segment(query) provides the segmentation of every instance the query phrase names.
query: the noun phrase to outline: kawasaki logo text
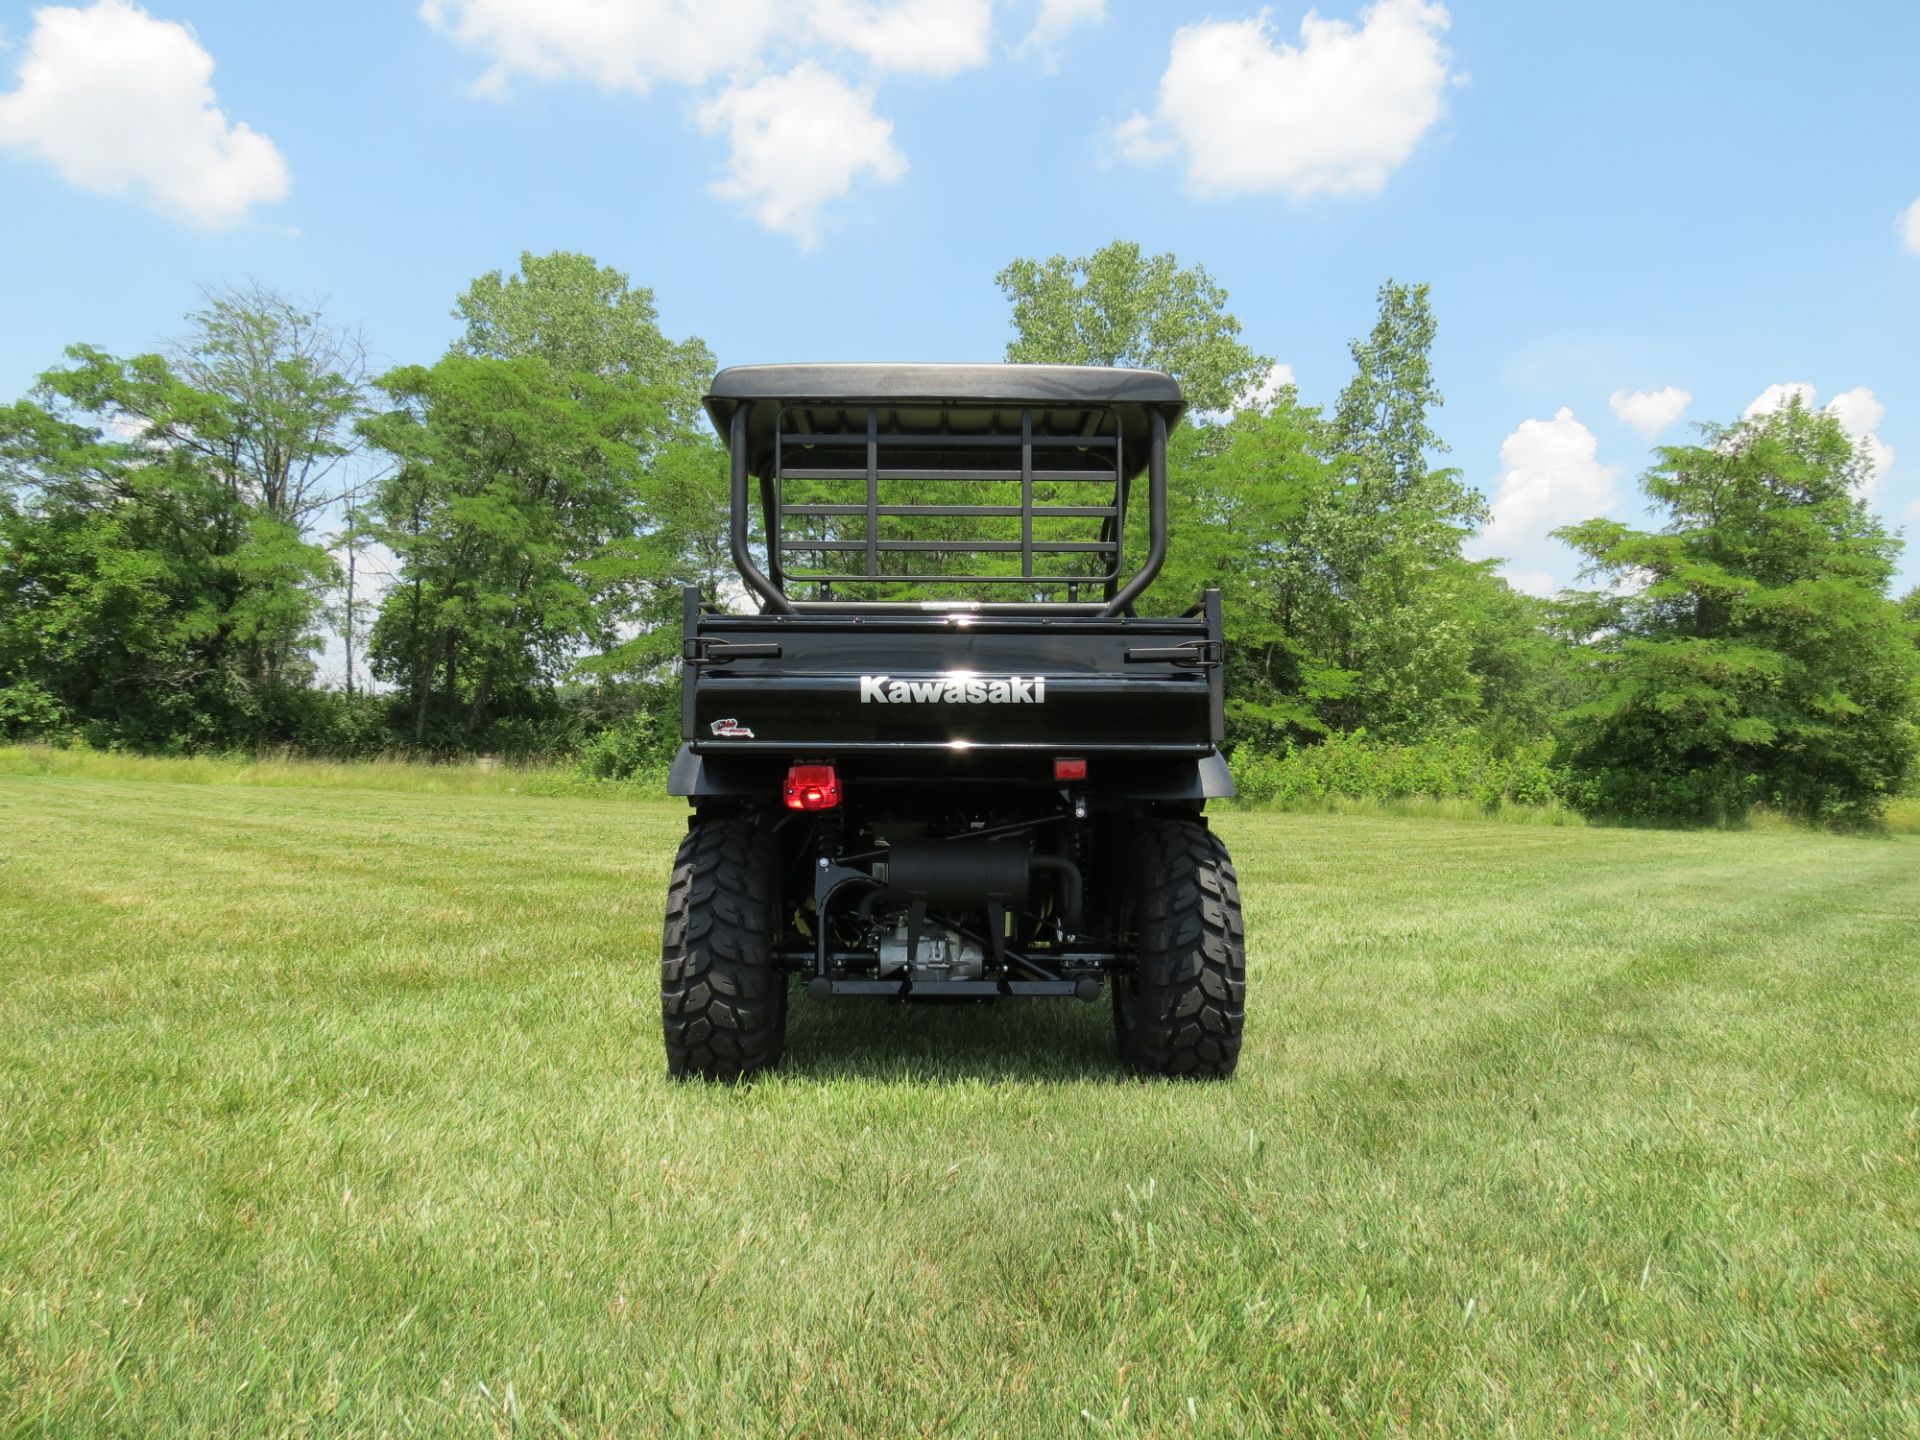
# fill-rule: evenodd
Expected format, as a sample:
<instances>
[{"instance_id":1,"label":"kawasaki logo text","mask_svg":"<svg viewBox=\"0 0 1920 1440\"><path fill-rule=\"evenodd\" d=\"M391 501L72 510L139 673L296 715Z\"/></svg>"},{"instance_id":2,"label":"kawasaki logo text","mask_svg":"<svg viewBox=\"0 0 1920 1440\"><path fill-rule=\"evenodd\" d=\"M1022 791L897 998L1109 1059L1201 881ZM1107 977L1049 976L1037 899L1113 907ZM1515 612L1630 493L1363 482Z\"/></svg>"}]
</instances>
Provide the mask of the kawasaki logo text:
<instances>
[{"instance_id":1,"label":"kawasaki logo text","mask_svg":"<svg viewBox=\"0 0 1920 1440\"><path fill-rule=\"evenodd\" d=\"M885 675L872 676L862 675L860 679L860 701L864 704L1045 704L1046 677L992 679L969 677L942 677L926 680L897 680Z\"/></svg>"}]
</instances>

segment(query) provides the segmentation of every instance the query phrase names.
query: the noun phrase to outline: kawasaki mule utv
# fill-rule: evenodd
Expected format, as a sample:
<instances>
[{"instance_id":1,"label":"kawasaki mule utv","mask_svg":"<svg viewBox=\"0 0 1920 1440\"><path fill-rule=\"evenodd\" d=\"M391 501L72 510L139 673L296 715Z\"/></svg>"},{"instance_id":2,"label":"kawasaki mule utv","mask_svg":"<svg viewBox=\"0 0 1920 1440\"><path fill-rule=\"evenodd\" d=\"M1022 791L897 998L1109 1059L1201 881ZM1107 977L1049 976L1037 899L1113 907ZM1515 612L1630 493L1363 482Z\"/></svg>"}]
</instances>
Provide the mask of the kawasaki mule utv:
<instances>
[{"instance_id":1,"label":"kawasaki mule utv","mask_svg":"<svg viewBox=\"0 0 1920 1440\"><path fill-rule=\"evenodd\" d=\"M916 1001L1054 996L1093 1001L1109 988L1121 1060L1139 1075L1230 1076L1244 1021L1244 933L1234 867L1202 817L1205 800L1234 793L1222 756L1222 621L1217 590L1175 617L1137 613L1168 548L1166 438L1185 408L1176 382L1160 372L1032 365L780 365L726 368L705 403L731 454L731 556L757 614L721 613L685 591L682 746L669 783L694 809L671 879L663 944L662 1003L668 1065L674 1075L734 1079L776 1065L783 1056L790 984L802 976L810 996ZM1147 530L1144 558L1129 574L1125 524L1143 472Z\"/></svg>"}]
</instances>

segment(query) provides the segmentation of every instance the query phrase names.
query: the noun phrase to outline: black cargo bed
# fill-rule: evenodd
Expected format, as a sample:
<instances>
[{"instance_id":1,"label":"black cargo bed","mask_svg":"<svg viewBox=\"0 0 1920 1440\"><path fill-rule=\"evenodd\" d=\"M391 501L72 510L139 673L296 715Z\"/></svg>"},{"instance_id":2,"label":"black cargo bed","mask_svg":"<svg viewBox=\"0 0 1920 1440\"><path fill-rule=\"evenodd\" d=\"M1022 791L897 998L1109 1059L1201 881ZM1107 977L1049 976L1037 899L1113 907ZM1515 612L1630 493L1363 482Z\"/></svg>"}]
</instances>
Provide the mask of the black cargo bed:
<instances>
[{"instance_id":1,"label":"black cargo bed","mask_svg":"<svg viewBox=\"0 0 1920 1440\"><path fill-rule=\"evenodd\" d=\"M1205 756L1220 743L1222 725L1221 632L1217 593L1183 617L1153 618L994 613L956 608L855 613L723 614L699 606L697 591L687 597L683 736L698 752L854 754L879 751L1050 751Z\"/></svg>"}]
</instances>

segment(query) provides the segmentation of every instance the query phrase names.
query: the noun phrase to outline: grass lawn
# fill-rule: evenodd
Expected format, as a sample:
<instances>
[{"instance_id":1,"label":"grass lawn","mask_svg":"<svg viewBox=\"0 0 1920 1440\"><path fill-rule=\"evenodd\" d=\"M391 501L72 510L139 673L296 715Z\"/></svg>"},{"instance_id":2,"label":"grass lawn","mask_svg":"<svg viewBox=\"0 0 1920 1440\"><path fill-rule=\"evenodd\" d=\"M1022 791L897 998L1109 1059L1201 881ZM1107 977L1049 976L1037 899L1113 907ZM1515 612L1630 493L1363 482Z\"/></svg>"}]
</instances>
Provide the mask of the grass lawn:
<instances>
[{"instance_id":1,"label":"grass lawn","mask_svg":"<svg viewBox=\"0 0 1920 1440\"><path fill-rule=\"evenodd\" d=\"M1137 1085L1117 1075L1104 1004L908 1010L796 1002L788 1069L750 1090L674 1086L664 1079L654 993L661 903L681 810L633 801L0 776L0 1435L969 1435L1520 1434L1883 1436L1920 1433L1920 840L1559 828L1339 816L1223 815L1249 908L1251 1022L1239 1079L1223 1086Z\"/></svg>"}]
</instances>

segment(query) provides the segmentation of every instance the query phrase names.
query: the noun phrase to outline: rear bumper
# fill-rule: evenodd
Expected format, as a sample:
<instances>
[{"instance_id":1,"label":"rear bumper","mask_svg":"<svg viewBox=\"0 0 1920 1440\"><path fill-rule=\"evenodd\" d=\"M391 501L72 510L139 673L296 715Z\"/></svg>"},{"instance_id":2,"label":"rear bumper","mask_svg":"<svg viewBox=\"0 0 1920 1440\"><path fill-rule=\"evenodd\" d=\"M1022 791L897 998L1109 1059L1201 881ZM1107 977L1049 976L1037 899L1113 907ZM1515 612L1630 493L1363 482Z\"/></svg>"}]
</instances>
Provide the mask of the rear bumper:
<instances>
[{"instance_id":1,"label":"rear bumper","mask_svg":"<svg viewBox=\"0 0 1920 1440\"><path fill-rule=\"evenodd\" d=\"M1052 774L1052 758L1061 754L1084 755L1090 761L1087 781L1073 783L1074 791L1097 797L1143 800L1202 800L1231 797L1237 792L1225 759L1213 748L1170 747L1159 752L1135 746L998 745L957 751L949 743L899 744L869 747L796 747L790 743L725 742L710 747L683 744L670 770L668 793L685 798L776 798L789 764L798 758L836 762L847 785L861 791L903 786L1026 786L1060 789Z\"/></svg>"}]
</instances>

